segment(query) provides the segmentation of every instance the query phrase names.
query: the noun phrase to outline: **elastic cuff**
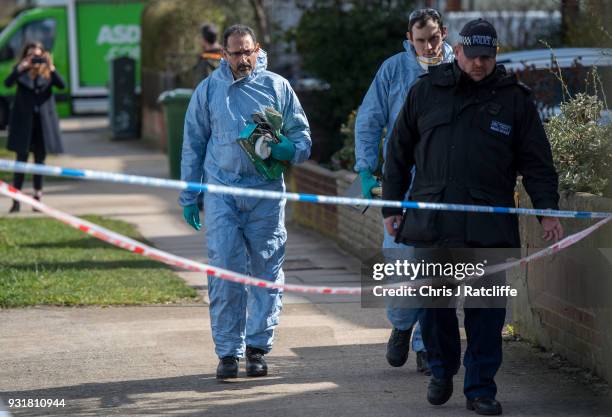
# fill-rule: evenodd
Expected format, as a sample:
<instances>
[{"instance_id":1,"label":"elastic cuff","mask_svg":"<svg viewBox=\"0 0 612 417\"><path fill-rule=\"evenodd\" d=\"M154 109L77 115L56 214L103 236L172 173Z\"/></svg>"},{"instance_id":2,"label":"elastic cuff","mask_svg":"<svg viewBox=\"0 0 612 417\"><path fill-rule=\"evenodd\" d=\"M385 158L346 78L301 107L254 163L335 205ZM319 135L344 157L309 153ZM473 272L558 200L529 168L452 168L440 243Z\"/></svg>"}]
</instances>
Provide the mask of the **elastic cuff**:
<instances>
[{"instance_id":1,"label":"elastic cuff","mask_svg":"<svg viewBox=\"0 0 612 417\"><path fill-rule=\"evenodd\" d=\"M556 199L540 199L542 200L532 201L533 207L536 209L546 209L557 210L559 209L558 202Z\"/></svg>"},{"instance_id":2,"label":"elastic cuff","mask_svg":"<svg viewBox=\"0 0 612 417\"><path fill-rule=\"evenodd\" d=\"M399 215L401 216L403 213L403 209L399 208L388 207L384 207L383 206L382 211L383 218L386 218L394 216Z\"/></svg>"},{"instance_id":3,"label":"elastic cuff","mask_svg":"<svg viewBox=\"0 0 612 417\"><path fill-rule=\"evenodd\" d=\"M383 199L386 200L403 201L405 197L409 184L391 182L387 181L383 178L382 186L383 190Z\"/></svg>"}]
</instances>

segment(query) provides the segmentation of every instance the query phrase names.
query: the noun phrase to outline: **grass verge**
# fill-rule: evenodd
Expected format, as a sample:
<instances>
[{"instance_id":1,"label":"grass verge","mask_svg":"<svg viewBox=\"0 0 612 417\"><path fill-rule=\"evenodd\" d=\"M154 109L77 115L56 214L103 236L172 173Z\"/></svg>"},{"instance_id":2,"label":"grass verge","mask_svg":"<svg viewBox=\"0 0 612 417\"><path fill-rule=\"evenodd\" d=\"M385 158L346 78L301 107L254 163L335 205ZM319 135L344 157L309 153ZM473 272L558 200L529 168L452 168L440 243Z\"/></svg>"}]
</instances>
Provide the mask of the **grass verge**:
<instances>
[{"instance_id":1,"label":"grass verge","mask_svg":"<svg viewBox=\"0 0 612 417\"><path fill-rule=\"evenodd\" d=\"M5 308L38 305L129 305L193 301L197 296L196 291L187 286L169 267L141 256L112 246L52 219L36 218L0 218L0 307ZM134 228L127 223L98 216L84 216L87 220L137 240L144 241Z\"/></svg>"}]
</instances>

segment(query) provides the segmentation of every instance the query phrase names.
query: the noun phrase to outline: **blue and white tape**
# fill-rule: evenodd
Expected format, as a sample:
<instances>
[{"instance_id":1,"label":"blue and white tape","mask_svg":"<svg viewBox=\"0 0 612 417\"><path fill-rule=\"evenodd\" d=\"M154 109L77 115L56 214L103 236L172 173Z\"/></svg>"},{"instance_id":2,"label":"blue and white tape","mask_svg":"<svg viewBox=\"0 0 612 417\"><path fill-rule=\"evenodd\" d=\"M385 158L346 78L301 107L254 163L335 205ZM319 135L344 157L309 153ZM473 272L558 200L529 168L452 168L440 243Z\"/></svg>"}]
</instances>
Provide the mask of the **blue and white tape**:
<instances>
[{"instance_id":1,"label":"blue and white tape","mask_svg":"<svg viewBox=\"0 0 612 417\"><path fill-rule=\"evenodd\" d=\"M292 201L339 205L356 205L413 209L421 209L451 211L512 214L572 218L605 218L612 217L612 213L602 212L532 209L509 207L500 207L458 204L434 203L411 201L372 200L367 199L296 193L280 192L250 188L245 188L180 181L99 171L75 169L11 161L0 158L0 170L33 174L77 178L147 186L225 194L247 197L274 199L285 199Z\"/></svg>"},{"instance_id":2,"label":"blue and white tape","mask_svg":"<svg viewBox=\"0 0 612 417\"><path fill-rule=\"evenodd\" d=\"M359 295L367 288L357 287L336 287L278 283L201 263L184 258L159 250L90 222L73 216L48 206L1 181L0 182L0 194L29 205L46 215L105 242L140 255L186 270L205 273L208 275L233 282L262 288L281 289L288 292L337 295ZM612 216L600 221L586 229L563 239L550 246L523 258L486 267L486 273L491 274L504 271L517 266L523 266L538 259L557 253L577 243L611 221ZM411 285L421 285L424 280L419 280Z\"/></svg>"}]
</instances>

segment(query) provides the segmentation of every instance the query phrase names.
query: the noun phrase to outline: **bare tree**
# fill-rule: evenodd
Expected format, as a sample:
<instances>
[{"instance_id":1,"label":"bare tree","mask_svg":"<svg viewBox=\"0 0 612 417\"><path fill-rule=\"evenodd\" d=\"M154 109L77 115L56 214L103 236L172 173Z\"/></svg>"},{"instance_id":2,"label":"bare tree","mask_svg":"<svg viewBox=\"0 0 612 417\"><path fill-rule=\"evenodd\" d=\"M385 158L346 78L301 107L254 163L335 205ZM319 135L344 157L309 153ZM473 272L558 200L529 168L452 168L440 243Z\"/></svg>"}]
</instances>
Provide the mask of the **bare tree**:
<instances>
[{"instance_id":1,"label":"bare tree","mask_svg":"<svg viewBox=\"0 0 612 417\"><path fill-rule=\"evenodd\" d=\"M570 28L578 19L579 14L580 10L580 5L578 0L561 0L561 13L562 15L561 30L562 42L566 45L571 43L570 35Z\"/></svg>"}]
</instances>

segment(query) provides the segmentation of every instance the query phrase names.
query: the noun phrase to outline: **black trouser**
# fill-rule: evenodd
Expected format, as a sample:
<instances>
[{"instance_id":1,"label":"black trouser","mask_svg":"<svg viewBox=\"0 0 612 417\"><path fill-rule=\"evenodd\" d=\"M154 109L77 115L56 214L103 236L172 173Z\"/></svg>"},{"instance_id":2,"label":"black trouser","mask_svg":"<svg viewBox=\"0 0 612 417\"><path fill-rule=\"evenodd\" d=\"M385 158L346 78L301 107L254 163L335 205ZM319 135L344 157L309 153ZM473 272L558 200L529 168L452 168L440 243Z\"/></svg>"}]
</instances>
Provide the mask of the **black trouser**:
<instances>
[{"instance_id":1,"label":"black trouser","mask_svg":"<svg viewBox=\"0 0 612 417\"><path fill-rule=\"evenodd\" d=\"M42 129L39 115L35 114L33 118L32 132L29 151L33 153L34 157L34 162L37 164L44 164L46 153ZM13 186L17 189L21 190L22 188L25 176L23 173L19 173L15 172L13 180ZM43 176L39 175L33 175L33 186L36 191L42 190L43 184ZM16 161L21 162L27 162L29 154L29 152L24 153L17 153Z\"/></svg>"},{"instance_id":2,"label":"black trouser","mask_svg":"<svg viewBox=\"0 0 612 417\"><path fill-rule=\"evenodd\" d=\"M464 393L467 398L472 399L479 397L486 397L495 398L497 389L494 378L502 362L502 342L501 333L505 319L506 310L502 308L464 308L465 318L464 324L467 338L467 347L464 358L464 365L466 369L464 384ZM428 361L433 374L437 378L450 378L456 374L460 366L461 350L459 328L455 308L426 308L421 324L423 338L428 354Z\"/></svg>"}]
</instances>

